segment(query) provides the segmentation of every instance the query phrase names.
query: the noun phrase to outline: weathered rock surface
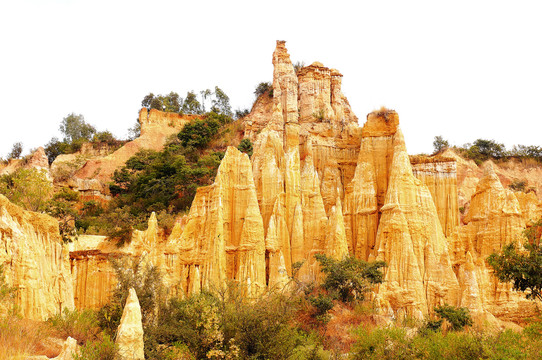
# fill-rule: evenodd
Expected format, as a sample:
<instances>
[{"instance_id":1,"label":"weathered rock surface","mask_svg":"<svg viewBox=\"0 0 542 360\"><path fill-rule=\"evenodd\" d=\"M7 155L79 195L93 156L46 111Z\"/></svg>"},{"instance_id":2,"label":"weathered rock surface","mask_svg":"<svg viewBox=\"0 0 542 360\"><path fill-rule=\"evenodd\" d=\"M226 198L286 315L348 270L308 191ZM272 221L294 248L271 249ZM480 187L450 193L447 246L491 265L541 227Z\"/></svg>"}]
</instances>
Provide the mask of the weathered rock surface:
<instances>
[{"instance_id":1,"label":"weathered rock surface","mask_svg":"<svg viewBox=\"0 0 542 360\"><path fill-rule=\"evenodd\" d=\"M31 169L44 170L49 178L49 167L48 160L43 147L40 147L28 156L23 159L11 159L5 167L0 167L0 175L10 174L22 168L27 169Z\"/></svg>"},{"instance_id":2,"label":"weathered rock surface","mask_svg":"<svg viewBox=\"0 0 542 360\"><path fill-rule=\"evenodd\" d=\"M117 333L115 343L118 348L118 355L121 360L144 360L144 350L143 331L141 309L135 290L131 288L124 308L123 313Z\"/></svg>"},{"instance_id":3,"label":"weathered rock surface","mask_svg":"<svg viewBox=\"0 0 542 360\"><path fill-rule=\"evenodd\" d=\"M76 189L82 193L83 200L94 200L102 198L107 199L109 194L107 184L115 170L123 166L127 160L141 150L146 149L158 151L162 149L164 144L169 136L179 132L183 126L197 116L189 115L181 115L174 113L162 112L152 108L149 112L146 108L142 108L139 115L139 120L141 127L141 136L129 142L114 152L102 158L92 158L85 162L83 166L74 173L70 180L70 186Z\"/></svg>"},{"instance_id":4,"label":"weathered rock surface","mask_svg":"<svg viewBox=\"0 0 542 360\"><path fill-rule=\"evenodd\" d=\"M16 294L15 303L23 317L38 320L44 320L66 308L74 308L72 278L70 269L68 248L62 244L56 220L46 215L27 211L11 203L4 196L0 194L0 263L4 267L7 284L16 288Z\"/></svg>"},{"instance_id":5,"label":"weathered rock surface","mask_svg":"<svg viewBox=\"0 0 542 360\"><path fill-rule=\"evenodd\" d=\"M131 243L119 249L102 237L82 237L70 246L71 274L67 274L66 292L45 299L48 314L51 304L72 294L76 307L99 307L106 302L116 282L109 258L125 256L158 267L162 274L169 296L183 296L207 289L219 289L231 280L242 284L248 296L256 296L267 288L282 289L288 285L294 264L304 262L298 273L299 280L318 280L320 273L314 254L323 253L338 259L349 255L366 260L385 260L385 283L375 289L376 304L383 313L393 316L408 315L421 318L443 303L468 307L478 321L498 325L534 313L537 306L494 278L485 261L487 256L510 241L520 241L523 228L542 215L542 204L536 194L538 184L528 193L510 191L503 187L521 176L515 166L499 167L489 163L483 171L471 161L466 161L450 150L436 157L408 157L397 112L383 108L368 115L362 129L341 91L342 74L316 62L295 72L283 41L278 41L273 57L273 93L261 95L244 121L245 135L255 143L251 159L234 148L229 147L219 168L213 185L199 188L188 215L179 221L167 238L152 214L146 231L134 231ZM79 189L102 194L104 183L115 169L141 148L160 149L165 138L163 124L172 124L172 133L187 119L152 111L148 116L144 109L139 117L143 127L141 137L100 161L89 162L77 173ZM22 227L1 212L6 230L0 230L1 240L17 238L9 231ZM65 261L47 253L40 255L60 269L54 274L63 274ZM527 174L531 183L536 184L536 170ZM33 273L29 264L23 271Z\"/></svg>"},{"instance_id":6,"label":"weathered rock surface","mask_svg":"<svg viewBox=\"0 0 542 360\"><path fill-rule=\"evenodd\" d=\"M77 340L71 337L68 337L65 341L62 348L61 353L56 357L52 359L57 360L73 360L75 355L78 354L79 351L77 343Z\"/></svg>"}]
</instances>

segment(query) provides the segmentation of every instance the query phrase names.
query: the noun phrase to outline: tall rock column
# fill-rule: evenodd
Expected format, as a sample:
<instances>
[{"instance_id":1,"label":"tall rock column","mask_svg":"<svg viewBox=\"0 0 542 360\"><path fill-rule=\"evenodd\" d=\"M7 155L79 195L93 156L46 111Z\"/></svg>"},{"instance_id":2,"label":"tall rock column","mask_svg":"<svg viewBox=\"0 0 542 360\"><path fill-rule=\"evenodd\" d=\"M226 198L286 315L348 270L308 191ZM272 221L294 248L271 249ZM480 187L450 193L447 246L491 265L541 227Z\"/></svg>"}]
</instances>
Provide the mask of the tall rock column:
<instances>
[{"instance_id":1,"label":"tall rock column","mask_svg":"<svg viewBox=\"0 0 542 360\"><path fill-rule=\"evenodd\" d=\"M74 297L72 277L70 271L69 252L67 246L63 244L59 233L58 222L53 218L43 214L27 211L13 204L4 196L0 194L0 265L3 265L7 284L16 288L15 304L19 309L21 315L26 318L36 320L44 320L60 312L65 308L74 309Z\"/></svg>"},{"instance_id":2,"label":"tall rock column","mask_svg":"<svg viewBox=\"0 0 542 360\"><path fill-rule=\"evenodd\" d=\"M120 360L144 360L144 350L143 333L141 309L137 295L134 289L130 288L128 297L124 308L123 313L117 333L116 341L115 342L118 348L118 353Z\"/></svg>"},{"instance_id":3,"label":"tall rock column","mask_svg":"<svg viewBox=\"0 0 542 360\"><path fill-rule=\"evenodd\" d=\"M292 263L303 260L304 256L303 216L301 208L301 184L300 173L298 103L298 82L296 74L285 46L285 41L277 41L277 45L273 55L274 72L273 77L273 93L274 99L273 122L281 118L284 125L285 176L285 194L286 218L291 240L291 251Z\"/></svg>"}]
</instances>

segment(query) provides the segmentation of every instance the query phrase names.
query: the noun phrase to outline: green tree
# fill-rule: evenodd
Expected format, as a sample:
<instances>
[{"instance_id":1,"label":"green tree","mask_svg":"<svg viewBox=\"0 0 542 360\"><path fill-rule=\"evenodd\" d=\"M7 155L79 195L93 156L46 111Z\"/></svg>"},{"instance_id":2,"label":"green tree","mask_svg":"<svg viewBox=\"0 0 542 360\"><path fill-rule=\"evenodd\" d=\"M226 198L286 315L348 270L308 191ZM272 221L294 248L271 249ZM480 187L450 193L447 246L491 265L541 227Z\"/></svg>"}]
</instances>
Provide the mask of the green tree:
<instances>
[{"instance_id":1,"label":"green tree","mask_svg":"<svg viewBox=\"0 0 542 360\"><path fill-rule=\"evenodd\" d=\"M48 180L45 170L38 170L34 168L28 169L21 168L11 174L0 176L0 192L14 203L23 207L28 210L35 211L43 211L46 203L52 194L53 188L52 182Z\"/></svg>"},{"instance_id":2,"label":"green tree","mask_svg":"<svg viewBox=\"0 0 542 360\"><path fill-rule=\"evenodd\" d=\"M204 89L206 90L201 90L200 93L202 97L202 101L201 103L203 112L205 113L206 111L205 105L205 101L212 95L212 93L210 89Z\"/></svg>"},{"instance_id":3,"label":"green tree","mask_svg":"<svg viewBox=\"0 0 542 360\"><path fill-rule=\"evenodd\" d=\"M542 300L542 248L540 244L540 239L542 231L542 219L540 219L524 232L526 239L522 249L514 242L508 244L503 247L500 252L491 254L487 260L488 264L493 268L495 276L502 282L512 282L514 290L524 292L527 299L537 299Z\"/></svg>"},{"instance_id":4,"label":"green tree","mask_svg":"<svg viewBox=\"0 0 542 360\"><path fill-rule=\"evenodd\" d=\"M446 319L452 326L452 330L457 331L462 329L467 326L472 326L473 322L468 309L464 307L456 307L446 304L439 306L435 307L434 311L438 317L442 319Z\"/></svg>"},{"instance_id":5,"label":"green tree","mask_svg":"<svg viewBox=\"0 0 542 360\"><path fill-rule=\"evenodd\" d=\"M193 91L188 91L186 97L182 106L182 112L188 114L202 114L203 112L200 102L197 100L197 96L195 92Z\"/></svg>"},{"instance_id":6,"label":"green tree","mask_svg":"<svg viewBox=\"0 0 542 360\"><path fill-rule=\"evenodd\" d=\"M64 136L64 141L68 143L73 143L79 140L83 140L90 141L92 137L96 132L95 127L85 122L83 115L72 113L65 117L62 121L60 126L60 130Z\"/></svg>"},{"instance_id":7,"label":"green tree","mask_svg":"<svg viewBox=\"0 0 542 360\"><path fill-rule=\"evenodd\" d=\"M169 112L179 113L181 109L183 101L181 97L177 93L173 91L166 95L159 95L155 96L153 93L150 93L143 98L141 105L149 110L152 109Z\"/></svg>"},{"instance_id":8,"label":"green tree","mask_svg":"<svg viewBox=\"0 0 542 360\"><path fill-rule=\"evenodd\" d=\"M381 268L385 266L385 262L381 261L372 262L368 262L352 257L347 257L341 260L336 260L323 254L316 254L315 257L320 264L321 270L325 276L322 287L333 294L344 302L364 299L364 294L368 291L375 285L383 282L383 275Z\"/></svg>"},{"instance_id":9,"label":"green tree","mask_svg":"<svg viewBox=\"0 0 542 360\"><path fill-rule=\"evenodd\" d=\"M434 153L438 153L443 150L447 149L449 146L449 142L446 140L441 136L435 136L433 143L434 151Z\"/></svg>"},{"instance_id":10,"label":"green tree","mask_svg":"<svg viewBox=\"0 0 542 360\"><path fill-rule=\"evenodd\" d=\"M23 148L22 142L17 142L13 144L11 152L7 155L8 159L17 159L21 156Z\"/></svg>"},{"instance_id":11,"label":"green tree","mask_svg":"<svg viewBox=\"0 0 542 360\"><path fill-rule=\"evenodd\" d=\"M241 141L238 147L238 150L242 152L246 153L250 156L252 156L253 152L253 146L251 141L247 138L246 138L242 140Z\"/></svg>"},{"instance_id":12,"label":"green tree","mask_svg":"<svg viewBox=\"0 0 542 360\"><path fill-rule=\"evenodd\" d=\"M212 101L212 106L211 111L231 117L233 114L231 110L230 100L228 96L217 86L215 86L214 97Z\"/></svg>"},{"instance_id":13,"label":"green tree","mask_svg":"<svg viewBox=\"0 0 542 360\"><path fill-rule=\"evenodd\" d=\"M269 82L260 82L256 87L254 93L256 97L257 98L258 98L265 93L271 90L272 90L272 84Z\"/></svg>"}]
</instances>

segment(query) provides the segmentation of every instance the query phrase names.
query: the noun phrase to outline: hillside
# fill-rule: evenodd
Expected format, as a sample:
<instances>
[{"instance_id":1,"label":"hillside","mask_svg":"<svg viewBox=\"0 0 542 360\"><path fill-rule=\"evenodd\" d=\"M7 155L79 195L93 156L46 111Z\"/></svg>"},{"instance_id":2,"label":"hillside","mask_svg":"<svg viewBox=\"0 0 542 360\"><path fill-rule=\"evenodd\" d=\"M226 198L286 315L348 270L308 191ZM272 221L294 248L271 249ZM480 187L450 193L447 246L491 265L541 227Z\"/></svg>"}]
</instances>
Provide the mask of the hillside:
<instances>
[{"instance_id":1,"label":"hillside","mask_svg":"<svg viewBox=\"0 0 542 360\"><path fill-rule=\"evenodd\" d=\"M368 297L374 310L371 319L376 323L391 323L400 319L423 320L435 315L435 308L447 304L468 309L476 325L499 329L512 328L539 314L538 304L495 278L485 258L509 243L522 241L522 231L542 216L542 164L528 161L486 162L480 166L449 149L434 156L409 156L400 127L399 115L386 107L368 114L361 128L341 88L342 74L317 62L295 71L283 41L278 41L273 56L273 89L259 96L250 113L238 121L219 123L211 142L197 151L193 162L182 137L170 138L197 120L210 122L210 116L183 115L144 109L140 111L141 136L110 153L87 153L89 158L76 164L68 177L54 176L63 162L72 162L83 153L59 156L50 167L41 160L6 166L3 173L19 167L44 168L54 185L80 193L79 206L89 200L112 205L131 190L130 186L110 192L122 169L135 176L146 171L144 165L163 156L161 167L172 158L171 173L184 168L195 185L187 214L169 202L170 229L159 222L156 214L143 206L148 228L131 232L128 241L119 243L112 237L84 234L70 243L62 243L55 219L25 211L0 196L0 248L7 249L0 254L8 285L22 289L14 301L24 318L43 321L62 309L98 309L109 304L119 283L115 258L155 267L162 277L165 298L188 299L206 291L221 293L228 284L238 284L244 297L255 300L274 291L292 290L292 278L304 285L323 281L323 263L314 257L319 253L337 261L353 256L361 261L385 261L382 283L372 284ZM239 133L254 146L250 156L232 145L219 154L227 138L238 144ZM151 187L142 197L152 198L154 189L171 188L174 200L189 190L177 184ZM214 161L203 174L189 172L202 166L202 160ZM512 191L509 186L525 180L525 191ZM147 158L132 157L142 150L155 151Z\"/></svg>"}]
</instances>

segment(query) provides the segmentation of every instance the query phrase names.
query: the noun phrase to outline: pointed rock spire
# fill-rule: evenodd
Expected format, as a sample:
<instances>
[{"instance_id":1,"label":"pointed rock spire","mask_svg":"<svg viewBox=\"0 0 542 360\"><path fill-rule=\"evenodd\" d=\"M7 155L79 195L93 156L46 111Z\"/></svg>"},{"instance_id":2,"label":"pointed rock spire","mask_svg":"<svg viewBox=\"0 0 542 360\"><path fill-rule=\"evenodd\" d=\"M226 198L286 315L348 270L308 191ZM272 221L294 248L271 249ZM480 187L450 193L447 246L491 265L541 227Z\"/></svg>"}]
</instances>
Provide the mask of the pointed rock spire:
<instances>
[{"instance_id":1,"label":"pointed rock spire","mask_svg":"<svg viewBox=\"0 0 542 360\"><path fill-rule=\"evenodd\" d=\"M119 327L117 331L116 341L115 342L118 348L118 355L121 360L144 360L144 351L143 332L141 310L138 298L134 288L130 288Z\"/></svg>"}]
</instances>

